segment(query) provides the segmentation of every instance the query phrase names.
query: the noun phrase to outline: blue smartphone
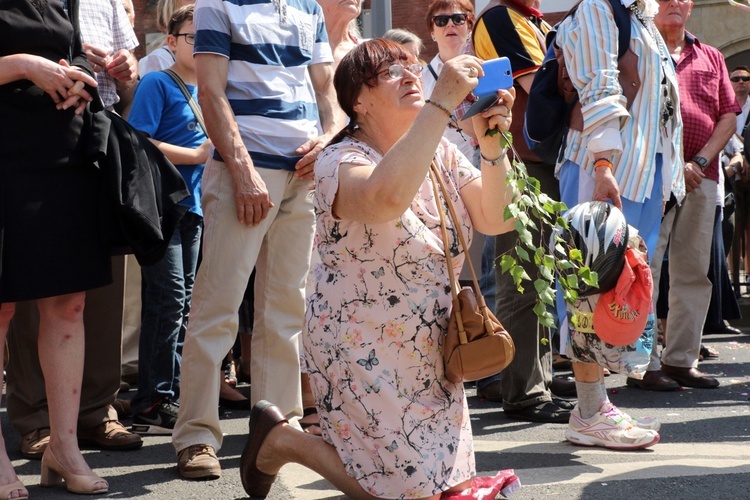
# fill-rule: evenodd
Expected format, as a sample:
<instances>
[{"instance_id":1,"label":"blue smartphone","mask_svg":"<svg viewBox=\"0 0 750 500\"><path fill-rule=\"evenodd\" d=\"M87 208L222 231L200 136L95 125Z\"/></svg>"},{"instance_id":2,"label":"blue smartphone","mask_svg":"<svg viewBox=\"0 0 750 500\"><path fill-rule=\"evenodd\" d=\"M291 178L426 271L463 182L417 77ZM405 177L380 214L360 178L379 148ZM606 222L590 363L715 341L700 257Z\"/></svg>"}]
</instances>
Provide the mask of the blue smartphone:
<instances>
[{"instance_id":1,"label":"blue smartphone","mask_svg":"<svg viewBox=\"0 0 750 500\"><path fill-rule=\"evenodd\" d=\"M478 83L473 92L477 100L464 115L463 119L468 118L480 112L494 104L497 99L497 91L500 89L510 89L513 85L513 78L511 66L508 58L504 57L489 60L484 62L482 67L485 75L478 78Z\"/></svg>"}]
</instances>

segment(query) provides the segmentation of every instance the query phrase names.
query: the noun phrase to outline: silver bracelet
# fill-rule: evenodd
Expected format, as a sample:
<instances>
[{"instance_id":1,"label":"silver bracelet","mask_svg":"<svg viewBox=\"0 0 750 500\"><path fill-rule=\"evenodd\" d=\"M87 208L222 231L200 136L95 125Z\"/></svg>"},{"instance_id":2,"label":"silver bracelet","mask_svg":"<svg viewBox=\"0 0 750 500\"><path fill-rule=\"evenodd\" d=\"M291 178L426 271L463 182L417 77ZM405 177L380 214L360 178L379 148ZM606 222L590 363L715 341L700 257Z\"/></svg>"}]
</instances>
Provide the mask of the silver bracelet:
<instances>
[{"instance_id":1,"label":"silver bracelet","mask_svg":"<svg viewBox=\"0 0 750 500\"><path fill-rule=\"evenodd\" d=\"M484 157L484 155L480 153L480 160L482 164L489 166L498 166L506 159L507 155L508 147L502 149L502 151L499 157L493 160L490 160Z\"/></svg>"}]
</instances>

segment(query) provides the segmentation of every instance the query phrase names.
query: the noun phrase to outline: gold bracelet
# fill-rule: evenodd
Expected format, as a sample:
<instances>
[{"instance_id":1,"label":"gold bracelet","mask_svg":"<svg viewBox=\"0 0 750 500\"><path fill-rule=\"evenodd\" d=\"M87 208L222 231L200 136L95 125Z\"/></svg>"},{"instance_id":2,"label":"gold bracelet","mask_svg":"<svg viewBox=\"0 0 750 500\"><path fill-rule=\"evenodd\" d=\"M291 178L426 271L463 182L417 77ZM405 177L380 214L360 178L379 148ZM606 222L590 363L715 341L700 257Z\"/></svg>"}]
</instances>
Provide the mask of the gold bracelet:
<instances>
[{"instance_id":1,"label":"gold bracelet","mask_svg":"<svg viewBox=\"0 0 750 500\"><path fill-rule=\"evenodd\" d=\"M508 148L503 148L501 153L496 159L492 160L487 159L484 155L480 153L480 160L482 164L489 166L495 166L499 165L506 159L507 155Z\"/></svg>"},{"instance_id":2,"label":"gold bracelet","mask_svg":"<svg viewBox=\"0 0 750 500\"><path fill-rule=\"evenodd\" d=\"M428 99L424 102L427 104L431 104L441 110L447 115L449 119L453 119L452 114L446 107L439 103L435 101Z\"/></svg>"}]
</instances>

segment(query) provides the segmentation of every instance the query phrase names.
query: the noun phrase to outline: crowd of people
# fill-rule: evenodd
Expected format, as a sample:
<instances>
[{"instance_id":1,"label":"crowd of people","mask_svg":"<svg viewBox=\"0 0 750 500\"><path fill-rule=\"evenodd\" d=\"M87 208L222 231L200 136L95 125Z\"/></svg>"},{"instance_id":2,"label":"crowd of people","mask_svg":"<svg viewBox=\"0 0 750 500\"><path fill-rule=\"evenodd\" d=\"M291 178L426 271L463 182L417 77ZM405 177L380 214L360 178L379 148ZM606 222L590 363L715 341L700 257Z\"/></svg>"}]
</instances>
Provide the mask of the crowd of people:
<instances>
[{"instance_id":1,"label":"crowd of people","mask_svg":"<svg viewBox=\"0 0 750 500\"><path fill-rule=\"evenodd\" d=\"M458 237L482 239L482 293L516 344L516 357L502 373L476 382L477 396L500 403L508 419L568 424L564 438L575 444L627 450L653 446L660 440L658 421L633 418L608 400L602 364L569 350L570 325L563 306L555 329L542 328L535 313L537 291L530 285L523 292L493 261L515 249L519 237L504 209L519 193L507 180L515 160L522 162L546 195L571 207L593 199L617 206L645 244L664 327L642 372L628 374L627 385L646 390L717 387L720 381L697 370L699 360L718 356L701 343L703 332L740 333L726 321L738 317L727 264L728 251L744 252L726 236L727 194L736 201L745 234L748 162L743 142L748 137L750 68L727 68L722 54L685 29L694 5L690 0L582 0L556 27L555 47L561 54L577 98L556 164L542 160L523 141L526 105L553 28L544 20L540 0L491 0L480 13L469 0L432 0L424 18L438 53L428 62L421 59L423 40L403 28L366 41L357 30L361 0L313 0L249 2L160 0L156 9L165 44L137 62L132 3L97 0L0 0L0 102L4 160L0 164L0 360L7 349L7 405L11 424L21 433L22 456L41 460L41 484L88 495L108 492L108 483L87 467L78 442L109 450L138 450L148 434L172 435L179 474L188 480L220 478L221 406L250 411L248 440L239 467L247 494L265 498L281 465L293 461L315 470L351 498L439 498L478 487L466 390L445 378L442 349L452 301L449 261L458 277L465 258ZM124 116L143 142L128 139L138 150L151 148L166 158L179 185L155 181L175 218L157 216L158 254L140 252L147 224L123 231L138 260L128 256L109 226L121 221L110 210L111 157L124 140L118 114ZM486 60L508 57L514 83L491 106L464 120ZM0 439L0 498L28 499ZM131 402L117 399L126 357L137 374L137 393ZM128 205L154 226L153 208L138 191ZM573 381L554 376L553 353L572 360ZM534 218L533 244L545 247L550 231ZM630 24L628 47L618 47L618 21ZM232 387L239 378L251 382L249 399ZM512 133L514 149L502 144L492 130ZM521 263L528 276L539 274L532 260ZM440 214L456 209L442 232ZM505 475L482 480L500 488ZM130 431L119 420L133 417Z\"/></svg>"}]
</instances>

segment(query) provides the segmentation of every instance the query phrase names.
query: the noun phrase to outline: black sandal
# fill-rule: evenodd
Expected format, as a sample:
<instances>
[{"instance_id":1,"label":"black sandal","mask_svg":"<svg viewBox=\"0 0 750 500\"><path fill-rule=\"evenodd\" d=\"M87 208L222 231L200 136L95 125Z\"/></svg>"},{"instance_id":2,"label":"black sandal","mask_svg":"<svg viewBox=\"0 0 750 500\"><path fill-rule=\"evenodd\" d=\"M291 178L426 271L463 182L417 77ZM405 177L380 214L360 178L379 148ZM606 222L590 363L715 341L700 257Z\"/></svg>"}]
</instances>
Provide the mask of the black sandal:
<instances>
[{"instance_id":1,"label":"black sandal","mask_svg":"<svg viewBox=\"0 0 750 500\"><path fill-rule=\"evenodd\" d=\"M322 431L319 424L319 420L313 423L309 422L302 422L300 418L299 422L303 431L310 434L315 435L322 435ZM318 416L318 412L316 407L312 407L303 409L303 415L302 419L309 416L314 415ZM317 428L317 432L315 432L315 428Z\"/></svg>"},{"instance_id":2,"label":"black sandal","mask_svg":"<svg viewBox=\"0 0 750 500\"><path fill-rule=\"evenodd\" d=\"M719 359L719 352L716 350L702 344L701 345L699 355L699 361L710 360L714 360Z\"/></svg>"}]
</instances>

